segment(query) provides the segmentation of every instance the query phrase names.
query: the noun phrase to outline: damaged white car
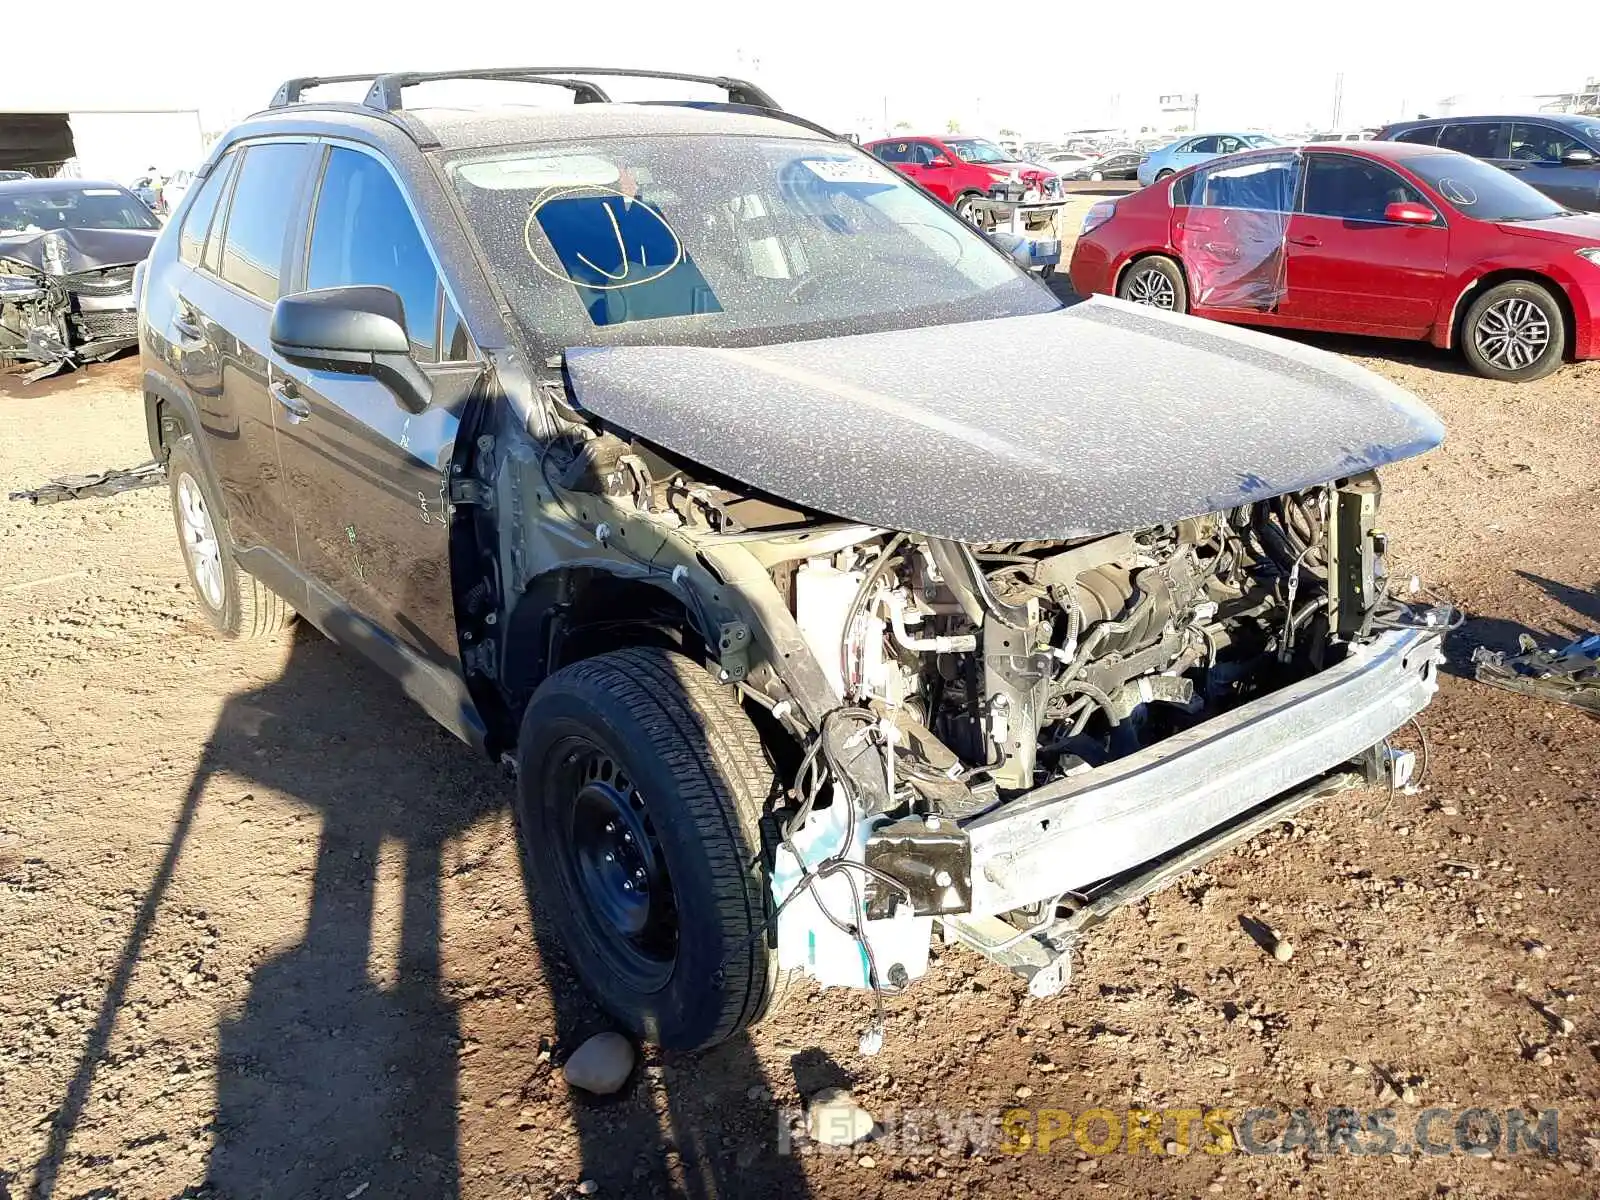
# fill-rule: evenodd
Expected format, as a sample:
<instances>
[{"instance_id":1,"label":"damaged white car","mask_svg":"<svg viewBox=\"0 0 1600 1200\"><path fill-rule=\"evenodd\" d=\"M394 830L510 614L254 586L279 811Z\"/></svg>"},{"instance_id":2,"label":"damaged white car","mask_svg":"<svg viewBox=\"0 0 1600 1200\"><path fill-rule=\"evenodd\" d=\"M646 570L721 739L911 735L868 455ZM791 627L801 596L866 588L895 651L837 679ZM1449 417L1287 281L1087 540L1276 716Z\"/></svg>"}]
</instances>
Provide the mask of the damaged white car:
<instances>
[{"instance_id":1,"label":"damaged white car","mask_svg":"<svg viewBox=\"0 0 1600 1200\"><path fill-rule=\"evenodd\" d=\"M1420 607L1388 577L1376 469L1438 445L1441 423L1408 393L1335 356L1263 335L1103 299L1069 307L936 201L884 166L737 80L662 76L727 89L728 104L610 104L598 83L612 72L531 68L463 73L563 88L583 101L542 110L408 107L401 93L447 75L376 76L364 105L309 103L304 79L219 142L149 263L140 311L151 441L172 479L175 524L202 612L227 635L268 632L297 612L384 666L444 725L514 766L527 872L587 986L627 1029L679 1049L715 1044L760 1017L788 972L881 992L915 985L935 935L959 938L1026 975L1041 996L1065 985L1074 939L1099 916L1314 799L1367 782L1402 782L1408 760L1386 742L1430 701L1450 612Z\"/></svg>"},{"instance_id":2,"label":"damaged white car","mask_svg":"<svg viewBox=\"0 0 1600 1200\"><path fill-rule=\"evenodd\" d=\"M116 184L78 180L28 179L0 183L0 364L34 364L27 378L36 379L83 363L106 359L138 344L133 281L135 267L145 259L159 234L160 222L136 196Z\"/></svg>"}]
</instances>

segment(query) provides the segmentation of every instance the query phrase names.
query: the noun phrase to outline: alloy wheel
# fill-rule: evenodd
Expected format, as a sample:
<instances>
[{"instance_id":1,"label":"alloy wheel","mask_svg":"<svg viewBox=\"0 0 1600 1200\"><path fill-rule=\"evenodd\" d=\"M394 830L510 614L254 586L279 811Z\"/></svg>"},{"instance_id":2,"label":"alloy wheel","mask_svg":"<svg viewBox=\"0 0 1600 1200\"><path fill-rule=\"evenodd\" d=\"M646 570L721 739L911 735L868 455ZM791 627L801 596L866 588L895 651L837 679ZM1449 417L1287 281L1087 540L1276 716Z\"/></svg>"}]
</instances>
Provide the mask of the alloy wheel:
<instances>
[{"instance_id":1,"label":"alloy wheel","mask_svg":"<svg viewBox=\"0 0 1600 1200\"><path fill-rule=\"evenodd\" d=\"M1509 371L1521 371L1537 362L1549 346L1552 332L1550 319L1538 305L1524 298L1512 296L1492 304L1481 315L1473 331L1475 345L1485 360L1494 366Z\"/></svg>"},{"instance_id":2,"label":"alloy wheel","mask_svg":"<svg viewBox=\"0 0 1600 1200\"><path fill-rule=\"evenodd\" d=\"M219 540L202 491L191 475L183 474L178 478L177 490L183 548L197 586L207 604L214 610L222 610L224 602L224 582Z\"/></svg>"},{"instance_id":3,"label":"alloy wheel","mask_svg":"<svg viewBox=\"0 0 1600 1200\"><path fill-rule=\"evenodd\" d=\"M1129 280L1125 297L1128 301L1170 311L1176 308L1176 294L1171 280L1162 272L1153 267L1138 272Z\"/></svg>"}]
</instances>

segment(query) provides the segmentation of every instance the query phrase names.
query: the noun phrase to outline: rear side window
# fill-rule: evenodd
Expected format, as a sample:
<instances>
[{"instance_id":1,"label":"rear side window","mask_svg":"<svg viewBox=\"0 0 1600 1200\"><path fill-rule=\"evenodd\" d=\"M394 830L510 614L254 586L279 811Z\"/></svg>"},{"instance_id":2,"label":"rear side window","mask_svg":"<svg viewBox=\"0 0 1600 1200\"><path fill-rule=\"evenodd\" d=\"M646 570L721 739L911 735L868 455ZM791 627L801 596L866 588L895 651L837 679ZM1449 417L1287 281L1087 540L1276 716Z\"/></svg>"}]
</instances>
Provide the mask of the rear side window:
<instances>
[{"instance_id":1,"label":"rear side window","mask_svg":"<svg viewBox=\"0 0 1600 1200\"><path fill-rule=\"evenodd\" d=\"M207 235L237 158L236 152L230 150L219 161L204 182L185 216L180 232L179 247L179 260L193 267L200 263Z\"/></svg>"},{"instance_id":2,"label":"rear side window","mask_svg":"<svg viewBox=\"0 0 1600 1200\"><path fill-rule=\"evenodd\" d=\"M434 362L439 334L440 312L440 281L431 257L406 200L386 167L368 154L336 147L330 152L317 199L307 269L307 287L314 289L348 285L373 285L391 288L402 301L408 336L419 359Z\"/></svg>"},{"instance_id":3,"label":"rear side window","mask_svg":"<svg viewBox=\"0 0 1600 1200\"><path fill-rule=\"evenodd\" d=\"M1390 203L1427 203L1420 193L1397 174L1385 167L1367 160L1335 154L1310 154L1307 159L1305 193L1302 209L1305 214L1350 220L1382 222L1385 218L1385 210Z\"/></svg>"},{"instance_id":4,"label":"rear side window","mask_svg":"<svg viewBox=\"0 0 1600 1200\"><path fill-rule=\"evenodd\" d=\"M1439 126L1425 126L1404 131L1396 135L1393 140L1412 144L1431 145L1436 144L1440 128Z\"/></svg>"},{"instance_id":5,"label":"rear side window","mask_svg":"<svg viewBox=\"0 0 1600 1200\"><path fill-rule=\"evenodd\" d=\"M1474 123L1452 124L1444 126L1438 141L1438 146L1481 158L1504 158L1507 152L1508 132L1506 124L1494 122L1478 122Z\"/></svg>"},{"instance_id":6,"label":"rear side window","mask_svg":"<svg viewBox=\"0 0 1600 1200\"><path fill-rule=\"evenodd\" d=\"M219 272L222 278L269 304L278 299L286 234L298 193L303 170L313 151L306 143L265 143L249 146L239 167L226 222Z\"/></svg>"},{"instance_id":7,"label":"rear side window","mask_svg":"<svg viewBox=\"0 0 1600 1200\"><path fill-rule=\"evenodd\" d=\"M903 163L911 161L912 153L911 142L888 142L874 147L872 153L883 162L890 163Z\"/></svg>"}]
</instances>

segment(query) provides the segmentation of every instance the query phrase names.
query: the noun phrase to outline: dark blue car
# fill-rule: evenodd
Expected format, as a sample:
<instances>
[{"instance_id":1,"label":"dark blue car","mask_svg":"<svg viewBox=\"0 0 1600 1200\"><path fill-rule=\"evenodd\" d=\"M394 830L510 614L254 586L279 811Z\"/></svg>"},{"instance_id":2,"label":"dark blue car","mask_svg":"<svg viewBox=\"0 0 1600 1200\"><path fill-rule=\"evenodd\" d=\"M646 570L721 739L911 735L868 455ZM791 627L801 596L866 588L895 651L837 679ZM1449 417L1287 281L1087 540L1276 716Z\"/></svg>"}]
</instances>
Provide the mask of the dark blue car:
<instances>
[{"instance_id":1,"label":"dark blue car","mask_svg":"<svg viewBox=\"0 0 1600 1200\"><path fill-rule=\"evenodd\" d=\"M1581 211L1600 211L1600 117L1546 113L1520 116L1479 116L1423 119L1389 125L1377 135L1379 139L1438 146L1479 157L1516 174L1527 183L1568 208Z\"/></svg>"}]
</instances>

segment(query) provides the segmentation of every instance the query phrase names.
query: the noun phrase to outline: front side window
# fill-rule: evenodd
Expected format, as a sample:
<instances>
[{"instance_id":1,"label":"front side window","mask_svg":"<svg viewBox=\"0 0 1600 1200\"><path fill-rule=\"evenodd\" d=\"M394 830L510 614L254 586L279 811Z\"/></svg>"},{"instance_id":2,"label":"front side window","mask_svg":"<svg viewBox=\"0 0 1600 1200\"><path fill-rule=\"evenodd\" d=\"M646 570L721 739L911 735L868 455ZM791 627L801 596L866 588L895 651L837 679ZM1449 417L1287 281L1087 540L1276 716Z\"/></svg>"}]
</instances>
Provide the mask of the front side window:
<instances>
[{"instance_id":1,"label":"front side window","mask_svg":"<svg viewBox=\"0 0 1600 1200\"><path fill-rule=\"evenodd\" d=\"M248 146L237 174L225 226L220 259L220 277L270 305L278 299L286 235L305 167L311 158L312 150L307 143L264 143Z\"/></svg>"},{"instance_id":2,"label":"front side window","mask_svg":"<svg viewBox=\"0 0 1600 1200\"><path fill-rule=\"evenodd\" d=\"M1221 136L1216 139L1217 152L1224 155L1234 153L1242 149L1244 144L1239 138L1228 136Z\"/></svg>"},{"instance_id":3,"label":"front side window","mask_svg":"<svg viewBox=\"0 0 1600 1200\"><path fill-rule=\"evenodd\" d=\"M826 141L787 138L659 136L504 149L457 157L448 170L492 268L533 340L562 346L655 341L739 345L1047 311L1060 305L955 215L873 158Z\"/></svg>"},{"instance_id":4,"label":"front side window","mask_svg":"<svg viewBox=\"0 0 1600 1200\"><path fill-rule=\"evenodd\" d=\"M307 288L315 289L354 285L387 286L401 298L408 337L418 358L430 362L436 357L440 308L440 281L432 259L405 198L385 166L367 154L338 146L330 150L318 194L307 264Z\"/></svg>"},{"instance_id":5,"label":"front side window","mask_svg":"<svg viewBox=\"0 0 1600 1200\"><path fill-rule=\"evenodd\" d=\"M229 150L216 164L197 193L185 216L180 230L179 249L179 260L191 266L199 264L209 230L237 157L236 151Z\"/></svg>"},{"instance_id":6,"label":"front side window","mask_svg":"<svg viewBox=\"0 0 1600 1200\"><path fill-rule=\"evenodd\" d=\"M155 230L161 226L146 206L130 193L116 186L77 185L13 191L0 196L0 233L39 233L64 229Z\"/></svg>"},{"instance_id":7,"label":"front side window","mask_svg":"<svg viewBox=\"0 0 1600 1200\"><path fill-rule=\"evenodd\" d=\"M1574 150L1585 150L1590 149L1576 137L1549 125L1519 122L1512 125L1510 156L1513 160L1551 164L1560 164L1567 154Z\"/></svg>"},{"instance_id":8,"label":"front side window","mask_svg":"<svg viewBox=\"0 0 1600 1200\"><path fill-rule=\"evenodd\" d=\"M1283 213L1292 211L1298 172L1298 159L1294 156L1275 156L1205 166L1181 182L1187 185L1173 195L1175 203L1204 207Z\"/></svg>"},{"instance_id":9,"label":"front side window","mask_svg":"<svg viewBox=\"0 0 1600 1200\"><path fill-rule=\"evenodd\" d=\"M1359 221L1384 221L1386 207L1392 203L1426 203L1425 198L1396 173L1374 162L1339 154L1310 154L1305 169L1305 192L1302 210L1305 214Z\"/></svg>"},{"instance_id":10,"label":"front side window","mask_svg":"<svg viewBox=\"0 0 1600 1200\"><path fill-rule=\"evenodd\" d=\"M1443 127L1437 144L1442 148L1453 150L1479 158L1499 158L1505 156L1508 136L1508 130L1506 124L1495 122L1475 122L1447 125Z\"/></svg>"},{"instance_id":11,"label":"front side window","mask_svg":"<svg viewBox=\"0 0 1600 1200\"><path fill-rule=\"evenodd\" d=\"M1532 221L1561 215L1566 211L1561 206L1512 174L1479 160L1445 155L1423 153L1400 161L1403 166L1434 189L1452 206L1468 217L1495 222Z\"/></svg>"}]
</instances>

